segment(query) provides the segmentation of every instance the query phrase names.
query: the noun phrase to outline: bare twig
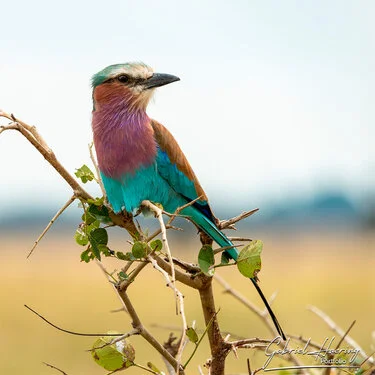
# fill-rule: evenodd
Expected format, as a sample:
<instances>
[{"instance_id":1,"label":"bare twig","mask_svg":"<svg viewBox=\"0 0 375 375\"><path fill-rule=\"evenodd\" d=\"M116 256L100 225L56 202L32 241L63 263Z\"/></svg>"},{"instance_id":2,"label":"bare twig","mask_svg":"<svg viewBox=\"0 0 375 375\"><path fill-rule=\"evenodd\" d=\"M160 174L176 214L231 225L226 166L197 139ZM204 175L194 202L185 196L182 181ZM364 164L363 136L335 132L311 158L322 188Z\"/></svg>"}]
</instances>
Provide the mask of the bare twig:
<instances>
[{"instance_id":1,"label":"bare twig","mask_svg":"<svg viewBox=\"0 0 375 375\"><path fill-rule=\"evenodd\" d=\"M345 339L345 338L348 334L355 324L356 320L355 322L354 320L345 332L343 336L342 336L335 349L338 349L342 343ZM332 367L327 367L324 372L323 374L326 375L330 375ZM334 358L334 354L329 354L327 355L328 363Z\"/></svg>"},{"instance_id":2,"label":"bare twig","mask_svg":"<svg viewBox=\"0 0 375 375\"><path fill-rule=\"evenodd\" d=\"M242 246L244 245L230 245L232 246L227 246L218 248L213 250L213 251L215 255L222 252L233 248L237 248Z\"/></svg>"},{"instance_id":3,"label":"bare twig","mask_svg":"<svg viewBox=\"0 0 375 375\"><path fill-rule=\"evenodd\" d=\"M251 242L252 240L252 239L244 237L229 237L227 238L233 242Z\"/></svg>"},{"instance_id":4,"label":"bare twig","mask_svg":"<svg viewBox=\"0 0 375 375\"><path fill-rule=\"evenodd\" d=\"M119 290L118 292L123 301L132 320L132 324L133 328L139 330L141 336L162 355L177 371L178 365L178 361L157 341L154 337L142 324L140 319L129 298L125 290ZM181 375L185 374L184 373L183 369L179 369Z\"/></svg>"},{"instance_id":5,"label":"bare twig","mask_svg":"<svg viewBox=\"0 0 375 375\"><path fill-rule=\"evenodd\" d=\"M345 337L345 341L351 346L359 350L359 352L363 358L367 358L368 356L365 351L361 348L357 342L348 335L345 335L345 331L344 331L326 314L321 310L314 306L311 305L307 307L307 309L315 314L323 320L329 327L332 330L337 334L342 337ZM369 358L368 360L371 364L375 364L375 360L373 358Z\"/></svg>"},{"instance_id":6,"label":"bare twig","mask_svg":"<svg viewBox=\"0 0 375 375\"><path fill-rule=\"evenodd\" d=\"M157 328L173 331L179 331L180 329L180 327L179 326L171 325L166 325L154 323L150 326ZM231 332L225 331L222 330L221 332L223 335L232 337L239 340L245 339L245 337L241 336ZM203 333L204 331L205 330L195 328L197 329L194 330L198 333Z\"/></svg>"},{"instance_id":7,"label":"bare twig","mask_svg":"<svg viewBox=\"0 0 375 375\"><path fill-rule=\"evenodd\" d=\"M57 159L53 152L38 132L35 126L31 126L3 111L0 111L0 117L4 117L14 122L7 126L0 127L0 133L6 130L17 130L37 149L48 162L72 188L75 196L84 200L92 199L93 198L89 193L85 191L77 181L65 168ZM112 211L110 211L109 216L113 223L127 230L130 235L134 238L139 238L140 234L135 226L130 213L122 213L116 214Z\"/></svg>"},{"instance_id":8,"label":"bare twig","mask_svg":"<svg viewBox=\"0 0 375 375\"><path fill-rule=\"evenodd\" d=\"M195 347L189 358L187 360L184 365L184 368L186 368L191 360L194 356L202 341L205 335L208 331L210 328L212 324L214 319L216 319L216 317L219 312L218 310L212 317L210 321L203 332L202 336L200 338L196 344L195 342Z\"/></svg>"},{"instance_id":9,"label":"bare twig","mask_svg":"<svg viewBox=\"0 0 375 375\"><path fill-rule=\"evenodd\" d=\"M204 281L203 279L199 277L194 277L193 279L192 275L187 274L178 270L174 269L174 273L177 280L182 283L186 285L195 289L199 289L203 287ZM167 262L159 256L158 256L154 254L150 254L157 262L160 267L164 270L170 275L172 275L172 268L175 268L168 262Z\"/></svg>"},{"instance_id":10,"label":"bare twig","mask_svg":"<svg viewBox=\"0 0 375 375\"><path fill-rule=\"evenodd\" d=\"M202 196L200 196L194 199L195 200L190 201L184 205L181 206L177 208L175 212L172 214L171 214L167 212L163 212L166 214L169 216L170 216L170 218L167 224L171 224L177 216L180 216L180 212L181 212L186 208L193 205L198 201L202 199Z\"/></svg>"},{"instance_id":11,"label":"bare twig","mask_svg":"<svg viewBox=\"0 0 375 375\"><path fill-rule=\"evenodd\" d=\"M235 229L234 226L234 224L252 215L258 211L259 209L257 208L249 211L246 211L235 217L227 220L220 221L218 227L220 229L230 228Z\"/></svg>"},{"instance_id":12,"label":"bare twig","mask_svg":"<svg viewBox=\"0 0 375 375\"><path fill-rule=\"evenodd\" d=\"M35 139L39 144L49 152L51 153L52 151L48 146L42 137L37 131L35 126L31 126L16 118L13 114L9 114L3 111L0 111L0 116L8 119L12 121L16 124L18 124L27 130Z\"/></svg>"},{"instance_id":13,"label":"bare twig","mask_svg":"<svg viewBox=\"0 0 375 375\"><path fill-rule=\"evenodd\" d=\"M132 325L134 330L135 330L152 346L177 370L178 366L178 362L154 337L143 325L134 307L131 302L126 290L126 287L122 288L121 285L115 286L111 283L112 286L121 300L125 310L127 311L129 315L132 320ZM97 261L96 263L100 268L109 281L108 273L105 268L101 262ZM180 374L184 375L184 372L180 368ZM147 264L148 263L143 263L139 265Z\"/></svg>"},{"instance_id":14,"label":"bare twig","mask_svg":"<svg viewBox=\"0 0 375 375\"><path fill-rule=\"evenodd\" d=\"M5 131L8 130L17 130L19 129L19 125L14 123L12 123L8 125L4 125L0 126L0 134Z\"/></svg>"},{"instance_id":15,"label":"bare twig","mask_svg":"<svg viewBox=\"0 0 375 375\"><path fill-rule=\"evenodd\" d=\"M269 345L271 342L272 341L268 339L252 338L250 339L244 339L233 341L230 342L230 343L233 347L240 348L253 345L254 344L264 344Z\"/></svg>"},{"instance_id":16,"label":"bare twig","mask_svg":"<svg viewBox=\"0 0 375 375\"><path fill-rule=\"evenodd\" d=\"M143 262L143 263L138 264L136 268L134 268L129 276L129 278L125 280L120 284L119 289L123 290L127 288L135 279L136 277L148 264L147 262Z\"/></svg>"},{"instance_id":17,"label":"bare twig","mask_svg":"<svg viewBox=\"0 0 375 375\"><path fill-rule=\"evenodd\" d=\"M190 263L186 262L180 259L173 257L173 260L174 264L175 264L184 270L192 274L198 273L202 271L200 269L197 265Z\"/></svg>"},{"instance_id":18,"label":"bare twig","mask_svg":"<svg viewBox=\"0 0 375 375\"><path fill-rule=\"evenodd\" d=\"M215 273L214 279L221 284L224 288L224 293L227 293L231 295L240 302L252 311L259 317L261 318L273 336L277 334L273 326L268 319L268 314L266 309L264 310L261 309L254 304L237 291L232 288L229 283L226 282L222 277Z\"/></svg>"},{"instance_id":19,"label":"bare twig","mask_svg":"<svg viewBox=\"0 0 375 375\"><path fill-rule=\"evenodd\" d=\"M76 197L74 194L64 205L55 215L51 220L49 223L35 242L28 255L27 254L27 258L29 258L40 241L51 227L60 215L73 203L76 198Z\"/></svg>"},{"instance_id":20,"label":"bare twig","mask_svg":"<svg viewBox=\"0 0 375 375\"><path fill-rule=\"evenodd\" d=\"M114 339L113 339L106 343L100 346L92 348L86 351L91 351L89 352L99 349L101 349L107 346L112 345L131 336L135 335L139 335L140 333L138 329L133 329L133 330L118 337Z\"/></svg>"},{"instance_id":21,"label":"bare twig","mask_svg":"<svg viewBox=\"0 0 375 375\"><path fill-rule=\"evenodd\" d=\"M127 272L134 262L135 261L128 261L125 266L121 269L123 273L124 271L125 275Z\"/></svg>"},{"instance_id":22,"label":"bare twig","mask_svg":"<svg viewBox=\"0 0 375 375\"><path fill-rule=\"evenodd\" d=\"M294 340L300 341L301 342L305 344L307 344L308 347L311 347L315 349L321 349L322 345L314 342L310 339L312 338L306 339L301 336L302 335L298 335L288 334L288 337Z\"/></svg>"},{"instance_id":23,"label":"bare twig","mask_svg":"<svg viewBox=\"0 0 375 375\"><path fill-rule=\"evenodd\" d=\"M185 343L186 334L187 326L186 318L184 308L184 297L181 292L177 289L175 285L170 278L168 273L159 266L155 259L150 256L148 258L152 264L154 268L160 272L164 277L167 283L167 286L171 288L174 292L174 293L178 300L179 312L181 316L182 320L182 329L179 348L176 357L178 366L177 367L177 375L178 375L181 361L182 353Z\"/></svg>"},{"instance_id":24,"label":"bare twig","mask_svg":"<svg viewBox=\"0 0 375 375\"><path fill-rule=\"evenodd\" d=\"M72 188L76 195L85 199L92 198L78 183L69 173L56 158L56 157L52 151L36 130L36 127L28 125L20 120L17 119L12 115L2 112L2 116L14 121L13 126L34 146L55 169L65 180Z\"/></svg>"},{"instance_id":25,"label":"bare twig","mask_svg":"<svg viewBox=\"0 0 375 375\"><path fill-rule=\"evenodd\" d=\"M64 375L68 375L67 373L60 369L48 363L44 362L42 363L49 367L56 370L62 374Z\"/></svg>"},{"instance_id":26,"label":"bare twig","mask_svg":"<svg viewBox=\"0 0 375 375\"><path fill-rule=\"evenodd\" d=\"M161 231L163 245L168 257L169 261L171 265L171 275L172 279L171 281L173 285L173 289L175 293L176 303L176 313L177 311L177 290L175 284L176 277L175 276L175 272L173 264L173 261L167 237L165 224L162 216L163 212L160 208L149 201L144 200L146 201L142 201L142 206L146 207L155 213L156 218L158 219Z\"/></svg>"},{"instance_id":27,"label":"bare twig","mask_svg":"<svg viewBox=\"0 0 375 375\"><path fill-rule=\"evenodd\" d=\"M192 205L197 201L201 199L202 198L201 196L197 198L180 207L178 207L174 213L171 213L164 211L161 212L169 217L169 218L166 224L165 225L165 229L171 229L179 231L183 231L183 229L178 227L173 226L172 223L175 219L177 217L185 217L182 215L180 215L180 212L187 207L191 206ZM148 237L146 242L148 242L154 238L158 235L162 233L162 228L160 228Z\"/></svg>"},{"instance_id":28,"label":"bare twig","mask_svg":"<svg viewBox=\"0 0 375 375\"><path fill-rule=\"evenodd\" d=\"M94 146L93 142L92 142L88 145L89 149L90 158L94 166L96 173L96 180L98 183L102 192L102 194L106 201L106 199L107 195L102 181L100 172L98 166L97 161L94 155L93 150L93 146Z\"/></svg>"},{"instance_id":29,"label":"bare twig","mask_svg":"<svg viewBox=\"0 0 375 375\"><path fill-rule=\"evenodd\" d=\"M155 232L148 236L148 239L147 237L146 242L148 242L150 241L157 236L162 233L162 230L160 228L155 231ZM178 231L183 231L183 229L172 225L167 223L165 226L166 230L170 229Z\"/></svg>"},{"instance_id":30,"label":"bare twig","mask_svg":"<svg viewBox=\"0 0 375 375\"><path fill-rule=\"evenodd\" d=\"M110 310L111 313L126 312L127 312L125 308L126 307L123 307L119 308Z\"/></svg>"},{"instance_id":31,"label":"bare twig","mask_svg":"<svg viewBox=\"0 0 375 375\"><path fill-rule=\"evenodd\" d=\"M341 338L339 342L336 347L336 349L338 349L345 339L355 324L357 322L354 320L345 332L343 336Z\"/></svg>"},{"instance_id":32,"label":"bare twig","mask_svg":"<svg viewBox=\"0 0 375 375\"><path fill-rule=\"evenodd\" d=\"M360 367L362 367L364 363L367 363L365 362L369 361L370 358L375 355L375 352L372 352L369 356L364 359L360 364Z\"/></svg>"},{"instance_id":33,"label":"bare twig","mask_svg":"<svg viewBox=\"0 0 375 375\"><path fill-rule=\"evenodd\" d=\"M68 330L61 328L47 320L47 319L37 312L28 306L24 305L25 307L36 315L48 324L60 331L73 335L82 336L98 337L99 336L109 336L111 337L124 335L121 333L116 334L100 333L81 333L73 331Z\"/></svg>"}]
</instances>

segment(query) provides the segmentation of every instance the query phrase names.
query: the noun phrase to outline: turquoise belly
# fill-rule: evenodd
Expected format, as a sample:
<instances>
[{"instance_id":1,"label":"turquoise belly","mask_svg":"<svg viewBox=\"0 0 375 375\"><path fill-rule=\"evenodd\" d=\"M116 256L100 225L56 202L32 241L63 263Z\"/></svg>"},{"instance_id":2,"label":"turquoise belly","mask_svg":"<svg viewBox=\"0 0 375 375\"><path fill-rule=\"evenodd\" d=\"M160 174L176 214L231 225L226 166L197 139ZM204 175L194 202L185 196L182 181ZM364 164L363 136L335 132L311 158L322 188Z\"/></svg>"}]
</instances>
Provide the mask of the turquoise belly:
<instances>
[{"instance_id":1,"label":"turquoise belly","mask_svg":"<svg viewBox=\"0 0 375 375\"><path fill-rule=\"evenodd\" d=\"M133 174L128 174L118 179L108 177L101 173L102 180L110 203L116 213L125 210L128 212L133 212L139 208L143 200L149 200L155 203L160 203L166 211L173 213L178 207L187 203L186 199L176 193L166 181L157 172L156 164L152 164L151 166L142 168Z\"/></svg>"}]
</instances>

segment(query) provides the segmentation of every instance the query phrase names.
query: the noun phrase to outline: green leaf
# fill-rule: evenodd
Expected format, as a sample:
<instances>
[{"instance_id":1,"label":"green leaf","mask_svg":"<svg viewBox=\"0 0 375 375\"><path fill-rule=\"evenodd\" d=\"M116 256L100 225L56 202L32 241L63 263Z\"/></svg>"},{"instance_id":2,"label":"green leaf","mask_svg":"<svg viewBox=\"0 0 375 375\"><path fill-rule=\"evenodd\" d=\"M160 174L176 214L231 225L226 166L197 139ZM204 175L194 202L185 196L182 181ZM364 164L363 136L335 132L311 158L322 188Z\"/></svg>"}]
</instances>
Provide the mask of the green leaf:
<instances>
[{"instance_id":1,"label":"green leaf","mask_svg":"<svg viewBox=\"0 0 375 375\"><path fill-rule=\"evenodd\" d=\"M92 216L97 220L105 224L111 222L111 220L109 217L109 212L108 208L104 205L99 206L95 204L91 204L88 209L88 213Z\"/></svg>"},{"instance_id":2,"label":"green leaf","mask_svg":"<svg viewBox=\"0 0 375 375\"><path fill-rule=\"evenodd\" d=\"M89 247L88 249L82 252L80 258L81 256L81 261L83 261L87 263L89 263L91 259L91 250Z\"/></svg>"},{"instance_id":3,"label":"green leaf","mask_svg":"<svg viewBox=\"0 0 375 375\"><path fill-rule=\"evenodd\" d=\"M108 234L105 228L96 228L90 232L90 241L93 240L98 244L100 244L107 245L108 241Z\"/></svg>"},{"instance_id":4,"label":"green leaf","mask_svg":"<svg viewBox=\"0 0 375 375\"><path fill-rule=\"evenodd\" d=\"M204 245L200 250L198 257L198 263L200 268L202 272L208 276L212 276L214 272L214 268L209 268L214 265L215 261L214 257L214 253L211 245Z\"/></svg>"},{"instance_id":5,"label":"green leaf","mask_svg":"<svg viewBox=\"0 0 375 375\"><path fill-rule=\"evenodd\" d=\"M96 221L96 218L86 211L86 212L83 213L82 217L82 221L87 225L89 225Z\"/></svg>"},{"instance_id":6,"label":"green leaf","mask_svg":"<svg viewBox=\"0 0 375 375\"><path fill-rule=\"evenodd\" d=\"M86 226L85 230L88 236L94 229L95 229L99 228L100 224L101 223L97 220L95 220L95 221L91 223L92 224Z\"/></svg>"},{"instance_id":7,"label":"green leaf","mask_svg":"<svg viewBox=\"0 0 375 375\"><path fill-rule=\"evenodd\" d=\"M123 252L117 251L116 253L116 257L121 260L128 260L127 257Z\"/></svg>"},{"instance_id":8,"label":"green leaf","mask_svg":"<svg viewBox=\"0 0 375 375\"><path fill-rule=\"evenodd\" d=\"M128 278L128 276L125 272L121 271L118 273L118 277L122 280L127 280Z\"/></svg>"},{"instance_id":9,"label":"green leaf","mask_svg":"<svg viewBox=\"0 0 375 375\"><path fill-rule=\"evenodd\" d=\"M76 170L75 174L77 178L81 179L82 182L85 183L94 179L94 175L92 171L86 166L88 165L83 165L81 168L77 169Z\"/></svg>"},{"instance_id":10,"label":"green leaf","mask_svg":"<svg viewBox=\"0 0 375 375\"><path fill-rule=\"evenodd\" d=\"M162 373L153 363L149 362L147 362L147 364L148 368L149 368L153 371L158 374L162 374Z\"/></svg>"},{"instance_id":11,"label":"green leaf","mask_svg":"<svg viewBox=\"0 0 375 375\"><path fill-rule=\"evenodd\" d=\"M194 328L190 327L189 326L186 330L186 334L190 341L194 343L196 345L199 340L199 338Z\"/></svg>"},{"instance_id":12,"label":"green leaf","mask_svg":"<svg viewBox=\"0 0 375 375\"><path fill-rule=\"evenodd\" d=\"M254 240L243 248L240 253L237 260L237 266L241 274L245 276L245 277L254 278L261 269L261 259L260 255L262 251L263 247L263 242L260 240Z\"/></svg>"},{"instance_id":13,"label":"green leaf","mask_svg":"<svg viewBox=\"0 0 375 375\"><path fill-rule=\"evenodd\" d=\"M98 246L100 253L101 253L105 256L108 257L114 255L114 251L110 250L108 246L103 244L99 244Z\"/></svg>"},{"instance_id":14,"label":"green leaf","mask_svg":"<svg viewBox=\"0 0 375 375\"><path fill-rule=\"evenodd\" d=\"M230 259L226 252L223 252L221 255L221 264L225 265L228 264L229 264Z\"/></svg>"},{"instance_id":15,"label":"green leaf","mask_svg":"<svg viewBox=\"0 0 375 375\"><path fill-rule=\"evenodd\" d=\"M104 203L104 196L102 197L97 197L94 199L90 199L92 198L87 199L87 203L96 205L97 206L102 206Z\"/></svg>"},{"instance_id":16,"label":"green leaf","mask_svg":"<svg viewBox=\"0 0 375 375\"><path fill-rule=\"evenodd\" d=\"M119 259L127 261L132 261L136 260L136 259L132 253L130 252L125 253L125 254L121 252L117 252L116 255L118 258Z\"/></svg>"},{"instance_id":17,"label":"green leaf","mask_svg":"<svg viewBox=\"0 0 375 375\"><path fill-rule=\"evenodd\" d=\"M157 240L153 240L150 244L150 247L152 251L158 252L162 250L163 244L161 240L159 239L155 239Z\"/></svg>"},{"instance_id":18,"label":"green leaf","mask_svg":"<svg viewBox=\"0 0 375 375\"><path fill-rule=\"evenodd\" d=\"M84 231L83 232L81 228L78 228L76 231L74 236L76 243L82 246L86 246L87 245L89 241L88 237Z\"/></svg>"},{"instance_id":19,"label":"green leaf","mask_svg":"<svg viewBox=\"0 0 375 375\"><path fill-rule=\"evenodd\" d=\"M98 260L102 260L100 254L101 250L99 245L107 245L108 241L108 236L107 231L103 228L96 228L89 233L89 240L92 247L92 250L95 256Z\"/></svg>"},{"instance_id":20,"label":"green leaf","mask_svg":"<svg viewBox=\"0 0 375 375\"><path fill-rule=\"evenodd\" d=\"M147 253L147 249L148 247L147 243L139 241L136 241L133 245L132 249L132 253L135 258L138 259L146 257Z\"/></svg>"},{"instance_id":21,"label":"green leaf","mask_svg":"<svg viewBox=\"0 0 375 375\"><path fill-rule=\"evenodd\" d=\"M135 354L135 349L128 341L124 339L113 344L107 345L105 344L109 344L113 338L109 337L101 337L94 342L92 349L92 356L96 363L97 363L102 367L109 371L114 371L127 368L134 364ZM108 333L114 333L113 331Z\"/></svg>"}]
</instances>

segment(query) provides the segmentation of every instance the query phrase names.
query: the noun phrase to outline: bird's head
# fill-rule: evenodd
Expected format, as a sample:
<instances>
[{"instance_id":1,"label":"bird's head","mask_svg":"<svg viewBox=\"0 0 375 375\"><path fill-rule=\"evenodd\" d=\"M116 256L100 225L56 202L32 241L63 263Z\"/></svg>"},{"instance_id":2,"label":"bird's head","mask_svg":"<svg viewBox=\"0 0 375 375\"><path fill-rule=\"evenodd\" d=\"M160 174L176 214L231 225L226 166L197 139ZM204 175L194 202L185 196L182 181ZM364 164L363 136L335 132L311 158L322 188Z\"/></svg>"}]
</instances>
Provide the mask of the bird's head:
<instances>
[{"instance_id":1,"label":"bird's head","mask_svg":"<svg viewBox=\"0 0 375 375\"><path fill-rule=\"evenodd\" d=\"M180 80L178 77L168 74L154 73L152 68L142 63L126 63L124 64L110 65L97 73L92 77L93 97L95 109L99 109L101 105L106 104L116 105L117 102L120 106L124 104L134 110L138 109L145 110L149 101L153 94L155 88Z\"/></svg>"}]
</instances>

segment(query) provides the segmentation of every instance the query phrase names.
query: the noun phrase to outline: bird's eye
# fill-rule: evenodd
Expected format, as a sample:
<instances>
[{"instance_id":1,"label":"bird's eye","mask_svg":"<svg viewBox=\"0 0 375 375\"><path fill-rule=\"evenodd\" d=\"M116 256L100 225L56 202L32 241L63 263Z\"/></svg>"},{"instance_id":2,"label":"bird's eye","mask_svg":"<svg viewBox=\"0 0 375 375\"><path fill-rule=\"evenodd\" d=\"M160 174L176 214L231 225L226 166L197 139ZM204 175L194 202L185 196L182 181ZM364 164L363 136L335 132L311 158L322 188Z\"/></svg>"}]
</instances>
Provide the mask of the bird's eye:
<instances>
[{"instance_id":1,"label":"bird's eye","mask_svg":"<svg viewBox=\"0 0 375 375\"><path fill-rule=\"evenodd\" d=\"M122 83L127 83L129 81L129 77L126 75L121 75L117 77L117 80Z\"/></svg>"}]
</instances>

